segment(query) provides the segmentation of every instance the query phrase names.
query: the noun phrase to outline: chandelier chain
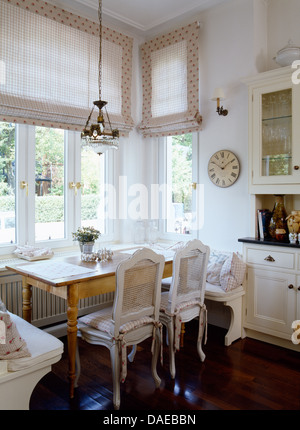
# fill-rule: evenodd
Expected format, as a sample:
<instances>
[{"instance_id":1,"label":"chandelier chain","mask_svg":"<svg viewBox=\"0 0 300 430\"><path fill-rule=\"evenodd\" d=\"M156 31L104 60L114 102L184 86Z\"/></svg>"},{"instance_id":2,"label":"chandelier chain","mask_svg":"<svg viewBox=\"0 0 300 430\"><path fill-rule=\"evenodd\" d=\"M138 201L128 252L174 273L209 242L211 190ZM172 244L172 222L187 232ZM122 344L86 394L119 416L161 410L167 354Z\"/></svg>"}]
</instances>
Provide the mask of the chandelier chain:
<instances>
[{"instance_id":1,"label":"chandelier chain","mask_svg":"<svg viewBox=\"0 0 300 430\"><path fill-rule=\"evenodd\" d=\"M81 135L83 147L91 147L99 154L103 153L108 148L113 148L118 149L119 141L119 129L113 129L110 120L106 107L107 102L102 100L101 93L102 87L101 83L102 77L102 9L102 0L99 0L98 16L99 20L99 51L98 74L98 82L99 100L95 100L93 103L93 107L89 115L86 123ZM89 124L93 114L95 105L99 110L97 119L97 123ZM103 110L104 108L109 125L110 130L105 129L105 124Z\"/></svg>"},{"instance_id":2,"label":"chandelier chain","mask_svg":"<svg viewBox=\"0 0 300 430\"><path fill-rule=\"evenodd\" d=\"M102 100L101 96L101 92L102 68L102 0L99 0L98 16L99 20L99 55L98 74L98 78L99 96L99 100Z\"/></svg>"}]
</instances>

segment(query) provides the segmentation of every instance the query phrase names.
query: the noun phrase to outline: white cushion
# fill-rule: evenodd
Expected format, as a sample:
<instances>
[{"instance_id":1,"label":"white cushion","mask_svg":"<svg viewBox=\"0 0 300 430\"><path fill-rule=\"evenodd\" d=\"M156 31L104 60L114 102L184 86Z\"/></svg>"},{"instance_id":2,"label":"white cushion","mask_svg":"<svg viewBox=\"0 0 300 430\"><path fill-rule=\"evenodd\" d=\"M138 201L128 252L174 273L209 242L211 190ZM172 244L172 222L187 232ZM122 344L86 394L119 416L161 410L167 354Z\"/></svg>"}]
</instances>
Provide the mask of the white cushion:
<instances>
[{"instance_id":1,"label":"white cushion","mask_svg":"<svg viewBox=\"0 0 300 430\"><path fill-rule=\"evenodd\" d=\"M240 259L236 253L233 253L232 256L227 259L223 265L220 274L220 284L223 290L227 292L236 288L240 286L243 282L246 270L246 264Z\"/></svg>"},{"instance_id":2,"label":"white cushion","mask_svg":"<svg viewBox=\"0 0 300 430\"><path fill-rule=\"evenodd\" d=\"M221 288L223 287L219 286L206 282L205 297L205 298L209 299L210 297L215 298L225 298L229 299L232 296L236 295L237 293L244 292L244 290L243 286L241 286L231 291L226 292Z\"/></svg>"},{"instance_id":3,"label":"white cushion","mask_svg":"<svg viewBox=\"0 0 300 430\"><path fill-rule=\"evenodd\" d=\"M16 359L7 360L8 371L15 371L22 370L57 356L58 355L63 353L64 345L60 340L46 332L36 327L14 314L8 312L12 320L16 325L20 336L25 340L30 356Z\"/></svg>"}]
</instances>

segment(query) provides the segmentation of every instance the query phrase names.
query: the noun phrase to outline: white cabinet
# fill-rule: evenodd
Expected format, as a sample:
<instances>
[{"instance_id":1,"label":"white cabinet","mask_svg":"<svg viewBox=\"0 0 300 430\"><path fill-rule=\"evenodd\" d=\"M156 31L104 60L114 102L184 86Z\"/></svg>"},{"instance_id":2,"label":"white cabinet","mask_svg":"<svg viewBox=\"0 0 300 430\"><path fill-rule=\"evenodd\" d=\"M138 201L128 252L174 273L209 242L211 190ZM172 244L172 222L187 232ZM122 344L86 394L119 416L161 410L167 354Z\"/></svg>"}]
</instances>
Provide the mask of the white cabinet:
<instances>
[{"instance_id":1,"label":"white cabinet","mask_svg":"<svg viewBox=\"0 0 300 430\"><path fill-rule=\"evenodd\" d=\"M244 260L247 264L247 272L246 295L244 318L244 328L256 332L265 334L271 337L279 338L287 340L292 345L291 336L293 331L291 327L293 321L300 320L300 247L278 246L257 244L258 241L253 240L253 243L244 242L243 249Z\"/></svg>"},{"instance_id":2,"label":"white cabinet","mask_svg":"<svg viewBox=\"0 0 300 430\"><path fill-rule=\"evenodd\" d=\"M300 174L300 85L293 84L291 67L286 67L259 74L252 78L242 81L248 85L249 97L249 193L254 194L288 194L299 193Z\"/></svg>"}]
</instances>

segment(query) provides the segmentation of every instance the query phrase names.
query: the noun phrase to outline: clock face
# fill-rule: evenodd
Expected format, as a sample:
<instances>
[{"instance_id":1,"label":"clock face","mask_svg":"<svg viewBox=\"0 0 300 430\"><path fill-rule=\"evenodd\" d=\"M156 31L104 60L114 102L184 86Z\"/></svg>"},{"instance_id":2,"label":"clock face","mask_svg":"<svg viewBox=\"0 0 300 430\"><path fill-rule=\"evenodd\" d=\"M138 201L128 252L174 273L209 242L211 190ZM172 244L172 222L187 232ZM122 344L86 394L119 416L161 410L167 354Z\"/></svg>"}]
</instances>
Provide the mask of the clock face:
<instances>
[{"instance_id":1,"label":"clock face","mask_svg":"<svg viewBox=\"0 0 300 430\"><path fill-rule=\"evenodd\" d=\"M238 178L240 172L240 168L239 161L235 154L230 151L226 150L220 150L211 156L208 165L208 174L211 181L217 186L224 188L228 187L234 184Z\"/></svg>"}]
</instances>

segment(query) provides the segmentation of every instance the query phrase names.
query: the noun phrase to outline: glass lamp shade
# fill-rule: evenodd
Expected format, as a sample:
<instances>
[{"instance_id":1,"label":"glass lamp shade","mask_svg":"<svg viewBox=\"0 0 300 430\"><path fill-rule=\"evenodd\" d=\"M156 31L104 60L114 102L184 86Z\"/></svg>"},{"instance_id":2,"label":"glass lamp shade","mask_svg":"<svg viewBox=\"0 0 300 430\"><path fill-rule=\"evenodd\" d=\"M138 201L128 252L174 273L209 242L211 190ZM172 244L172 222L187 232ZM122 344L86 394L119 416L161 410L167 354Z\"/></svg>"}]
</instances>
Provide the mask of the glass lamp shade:
<instances>
[{"instance_id":1,"label":"glass lamp shade","mask_svg":"<svg viewBox=\"0 0 300 430\"><path fill-rule=\"evenodd\" d=\"M84 143L85 148L86 147L91 147L98 153L104 153L107 149L111 148L118 149L119 145L118 133L117 132L115 136L113 135L114 131L118 132L118 130L113 130L112 134L106 133L108 134L104 134L101 132L97 132L95 127L97 126L95 125L91 125L95 128L92 134L89 133L87 134L82 133L81 138Z\"/></svg>"},{"instance_id":2,"label":"glass lamp shade","mask_svg":"<svg viewBox=\"0 0 300 430\"><path fill-rule=\"evenodd\" d=\"M98 153L103 153L108 148L113 148L118 149L119 145L119 131L116 129L112 129L109 131L105 130L104 120L102 108L108 103L100 100L93 103L99 108L99 112L96 124L92 124L88 126L89 119L81 134L81 138L84 146L92 147Z\"/></svg>"}]
</instances>

